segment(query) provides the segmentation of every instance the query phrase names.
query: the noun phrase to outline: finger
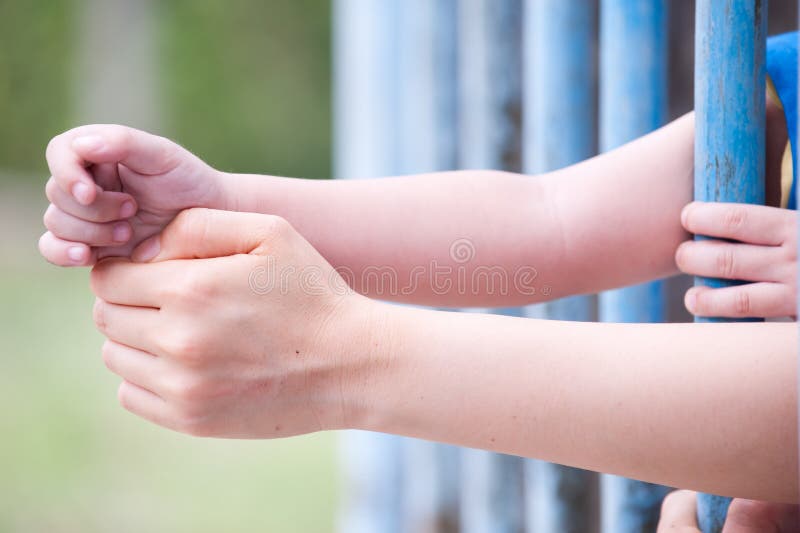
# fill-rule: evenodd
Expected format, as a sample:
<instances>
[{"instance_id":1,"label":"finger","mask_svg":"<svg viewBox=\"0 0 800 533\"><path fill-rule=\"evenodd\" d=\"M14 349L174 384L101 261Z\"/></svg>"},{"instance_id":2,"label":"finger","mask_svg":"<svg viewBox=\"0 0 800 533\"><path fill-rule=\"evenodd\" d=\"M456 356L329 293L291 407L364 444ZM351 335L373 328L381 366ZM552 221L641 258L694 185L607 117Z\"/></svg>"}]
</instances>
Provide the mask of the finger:
<instances>
[{"instance_id":1,"label":"finger","mask_svg":"<svg viewBox=\"0 0 800 533\"><path fill-rule=\"evenodd\" d=\"M120 344L112 340L106 339L102 349L102 356L105 364L110 371L127 381L152 392L160 397L159 391L161 387L159 380L165 373L164 360L155 355Z\"/></svg>"},{"instance_id":2,"label":"finger","mask_svg":"<svg viewBox=\"0 0 800 533\"><path fill-rule=\"evenodd\" d=\"M135 172L143 174L156 174L168 172L177 166L180 147L161 137L131 128L117 125L89 125L70 130L54 138L47 147L46 156L50 171L60 188L75 197L80 204L89 205L93 203L97 194L94 181L86 167L93 164L114 163L121 163Z\"/></svg>"},{"instance_id":3,"label":"finger","mask_svg":"<svg viewBox=\"0 0 800 533\"><path fill-rule=\"evenodd\" d=\"M697 508L697 496L695 492L686 490L674 491L667 495L662 504L661 513L657 531L659 533L664 533L672 531L680 531L685 532L696 531L699 533L699 529L696 518Z\"/></svg>"},{"instance_id":4,"label":"finger","mask_svg":"<svg viewBox=\"0 0 800 533\"><path fill-rule=\"evenodd\" d=\"M781 247L744 244L737 244L714 240L704 240L702 241L687 241L681 244L676 251L675 260L680 270L690 275L736 280L759 281L782 281L786 273L782 259L784 253Z\"/></svg>"},{"instance_id":5,"label":"finger","mask_svg":"<svg viewBox=\"0 0 800 533\"><path fill-rule=\"evenodd\" d=\"M58 186L67 194L71 195L80 205L89 205L95 201L98 191L95 183L87 168L88 164L71 148L70 144L72 137L67 132L53 138L48 145L46 151L46 158L50 172Z\"/></svg>"},{"instance_id":6,"label":"finger","mask_svg":"<svg viewBox=\"0 0 800 533\"><path fill-rule=\"evenodd\" d=\"M123 244L132 237L132 229L130 223L126 221L120 221L105 223L99 223L86 221L66 213L52 203L45 212L43 219L48 230L57 237L67 241L80 242L93 246L111 246Z\"/></svg>"},{"instance_id":7,"label":"finger","mask_svg":"<svg viewBox=\"0 0 800 533\"><path fill-rule=\"evenodd\" d=\"M754 283L714 289L707 287L694 287L689 289L685 296L685 304L689 312L697 316L734 318L757 317L767 318L792 316L795 312L795 300L794 291L789 285L767 282Z\"/></svg>"},{"instance_id":8,"label":"finger","mask_svg":"<svg viewBox=\"0 0 800 533\"><path fill-rule=\"evenodd\" d=\"M794 212L772 207L744 204L693 202L685 206L681 214L682 224L687 231L695 234L736 240L753 244L778 246L792 237L789 232L794 225Z\"/></svg>"},{"instance_id":9,"label":"finger","mask_svg":"<svg viewBox=\"0 0 800 533\"><path fill-rule=\"evenodd\" d=\"M94 322L101 333L108 338L116 342L139 350L158 355L164 355L159 348L157 335L162 326L159 316L159 310L146 307L138 307L119 305L103 301L98 298L95 302L93 313Z\"/></svg>"},{"instance_id":10,"label":"finger","mask_svg":"<svg viewBox=\"0 0 800 533\"><path fill-rule=\"evenodd\" d=\"M122 184L119 175L117 163L96 163L91 166L90 171L97 185L106 191L114 191L119 192L122 188Z\"/></svg>"},{"instance_id":11,"label":"finger","mask_svg":"<svg viewBox=\"0 0 800 533\"><path fill-rule=\"evenodd\" d=\"M734 499L730 506L725 524L723 528L723 533L769 533L794 532L799 530L797 519L797 505L792 505L741 499Z\"/></svg>"},{"instance_id":12,"label":"finger","mask_svg":"<svg viewBox=\"0 0 800 533\"><path fill-rule=\"evenodd\" d=\"M145 175L166 173L177 166L178 160L176 156L180 147L163 137L125 126L107 124L87 126L73 133L70 145L83 161L97 164L104 163L121 163L133 171Z\"/></svg>"},{"instance_id":13,"label":"finger","mask_svg":"<svg viewBox=\"0 0 800 533\"><path fill-rule=\"evenodd\" d=\"M40 237L38 245L40 252L45 259L51 263L60 266L89 266L95 263L96 257L96 252L84 243L73 242L58 238L49 231L48 231Z\"/></svg>"},{"instance_id":14,"label":"finger","mask_svg":"<svg viewBox=\"0 0 800 533\"><path fill-rule=\"evenodd\" d=\"M127 193L108 191L98 192L96 200L89 206L82 205L71 195L63 191L57 184L52 176L44 188L47 198L65 212L81 219L93 222L108 222L116 220L129 218L137 212L137 205L135 199Z\"/></svg>"},{"instance_id":15,"label":"finger","mask_svg":"<svg viewBox=\"0 0 800 533\"><path fill-rule=\"evenodd\" d=\"M250 253L289 234L291 227L284 219L275 216L251 213L244 213L197 208L182 211L161 233L142 242L133 252L131 256L134 261L164 261L172 259L207 258Z\"/></svg>"},{"instance_id":16,"label":"finger","mask_svg":"<svg viewBox=\"0 0 800 533\"><path fill-rule=\"evenodd\" d=\"M176 286L178 278L185 273L185 269L177 269L175 264L163 263L148 265L135 264L123 258L111 258L99 261L92 271L90 277L90 286L95 295L108 302L123 305L143 307L159 308L163 305L165 298L165 293L172 287Z\"/></svg>"},{"instance_id":17,"label":"finger","mask_svg":"<svg viewBox=\"0 0 800 533\"><path fill-rule=\"evenodd\" d=\"M155 424L171 429L175 429L174 418L170 405L160 397L152 392L137 385L124 380L120 385L118 391L118 400L121 406L130 412Z\"/></svg>"}]
</instances>

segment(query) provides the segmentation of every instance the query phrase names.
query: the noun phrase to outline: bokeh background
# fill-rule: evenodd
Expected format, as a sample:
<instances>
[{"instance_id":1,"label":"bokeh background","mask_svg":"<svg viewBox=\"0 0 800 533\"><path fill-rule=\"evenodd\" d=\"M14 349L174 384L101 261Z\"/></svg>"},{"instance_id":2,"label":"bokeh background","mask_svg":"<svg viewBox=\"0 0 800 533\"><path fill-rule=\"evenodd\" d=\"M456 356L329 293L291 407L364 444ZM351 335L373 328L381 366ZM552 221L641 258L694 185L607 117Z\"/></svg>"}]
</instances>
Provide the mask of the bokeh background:
<instances>
[{"instance_id":1,"label":"bokeh background","mask_svg":"<svg viewBox=\"0 0 800 533\"><path fill-rule=\"evenodd\" d=\"M36 249L46 203L42 188L49 175L43 153L49 138L82 122L126 123L171 137L221 169L324 178L330 175L330 6L328 0L0 0L0 533L81 532L216 532L225 531L322 532L333 529L336 501L335 435L326 434L275 441L229 441L188 438L147 424L120 408L116 401L117 379L105 369L100 358L101 337L95 332L90 316L92 302L86 269L59 269L41 260Z\"/></svg>"}]
</instances>

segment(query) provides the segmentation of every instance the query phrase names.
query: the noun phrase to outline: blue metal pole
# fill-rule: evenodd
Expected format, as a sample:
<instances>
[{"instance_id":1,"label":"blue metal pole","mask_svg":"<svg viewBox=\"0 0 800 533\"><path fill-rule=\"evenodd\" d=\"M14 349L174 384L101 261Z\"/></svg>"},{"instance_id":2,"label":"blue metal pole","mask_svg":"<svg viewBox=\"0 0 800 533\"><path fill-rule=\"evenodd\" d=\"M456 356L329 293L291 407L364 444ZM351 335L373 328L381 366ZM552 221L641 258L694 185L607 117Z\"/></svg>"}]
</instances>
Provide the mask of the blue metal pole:
<instances>
[{"instance_id":1,"label":"blue metal pole","mask_svg":"<svg viewBox=\"0 0 800 533\"><path fill-rule=\"evenodd\" d=\"M522 0L459 0L459 84L460 166L472 169L492 169L520 171L521 116L521 80ZM461 469L461 523L463 533L519 533L524 527L523 464L521 458L475 450L463 450Z\"/></svg>"},{"instance_id":2,"label":"blue metal pole","mask_svg":"<svg viewBox=\"0 0 800 533\"><path fill-rule=\"evenodd\" d=\"M605 0L601 3L600 48L600 145L602 151L608 151L664 125L667 113L667 0ZM669 489L665 487L605 474L602 478L602 531L612 533L654 531L657 527L661 502ZM605 322L663 322L666 318L666 298L663 282L658 281L605 292L600 295L600 319Z\"/></svg>"},{"instance_id":3,"label":"blue metal pole","mask_svg":"<svg viewBox=\"0 0 800 533\"><path fill-rule=\"evenodd\" d=\"M767 0L744 2L732 0L699 0L696 7L695 74L695 199L702 201L735 202L763 204L765 200L765 48L767 9ZM721 531L729 500L718 496L700 495L698 502L698 520L703 533ZM718 279L696 278L695 285L721 287L737 283ZM697 322L716 321L721 319L701 319Z\"/></svg>"},{"instance_id":4,"label":"blue metal pole","mask_svg":"<svg viewBox=\"0 0 800 533\"><path fill-rule=\"evenodd\" d=\"M583 0L526 0L524 18L525 34L525 95L523 168L526 173L536 174L550 171L573 164L593 156L596 151L596 108L594 94L596 11ZM598 521L597 502L598 481L596 473L529 459L525 464L526 498L527 505L526 522L528 531L540 533L585 532L593 531ZM578 296L551 302L545 308L547 319L593 321L597 304L594 296Z\"/></svg>"},{"instance_id":5,"label":"blue metal pole","mask_svg":"<svg viewBox=\"0 0 800 533\"><path fill-rule=\"evenodd\" d=\"M397 173L408 174L456 169L458 164L457 141L457 0L404 0L399 16L398 57L399 78L403 84L398 96L399 121L397 126L399 155ZM449 445L414 439L404 439L403 446L404 477L402 490L403 510L403 531L426 533L446 533L459 531L459 471L460 449Z\"/></svg>"},{"instance_id":6,"label":"blue metal pole","mask_svg":"<svg viewBox=\"0 0 800 533\"><path fill-rule=\"evenodd\" d=\"M334 156L336 177L354 178L384 176L395 172L397 156L396 151L397 98L399 84L397 78L397 13L400 0L335 0L333 5L334 63ZM349 430L341 435L340 447L344 486L339 530L348 533L400 533L402 525L401 485L402 481L401 461L403 440L394 436Z\"/></svg>"}]
</instances>

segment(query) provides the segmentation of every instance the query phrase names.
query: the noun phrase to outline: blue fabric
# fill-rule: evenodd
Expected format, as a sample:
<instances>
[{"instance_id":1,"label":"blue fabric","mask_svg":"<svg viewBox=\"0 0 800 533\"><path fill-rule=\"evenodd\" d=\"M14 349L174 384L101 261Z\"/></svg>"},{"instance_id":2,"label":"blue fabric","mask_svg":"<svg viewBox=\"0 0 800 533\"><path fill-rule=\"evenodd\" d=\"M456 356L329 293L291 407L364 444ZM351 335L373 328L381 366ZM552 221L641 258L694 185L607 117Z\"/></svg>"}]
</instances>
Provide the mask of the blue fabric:
<instances>
[{"instance_id":1,"label":"blue fabric","mask_svg":"<svg viewBox=\"0 0 800 533\"><path fill-rule=\"evenodd\" d=\"M797 132L798 120L797 113L798 97L797 93L798 75L798 32L792 32L770 37L767 41L766 63L767 73L775 88L784 110L791 147L792 159L793 178L788 207L792 209L797 209Z\"/></svg>"}]
</instances>

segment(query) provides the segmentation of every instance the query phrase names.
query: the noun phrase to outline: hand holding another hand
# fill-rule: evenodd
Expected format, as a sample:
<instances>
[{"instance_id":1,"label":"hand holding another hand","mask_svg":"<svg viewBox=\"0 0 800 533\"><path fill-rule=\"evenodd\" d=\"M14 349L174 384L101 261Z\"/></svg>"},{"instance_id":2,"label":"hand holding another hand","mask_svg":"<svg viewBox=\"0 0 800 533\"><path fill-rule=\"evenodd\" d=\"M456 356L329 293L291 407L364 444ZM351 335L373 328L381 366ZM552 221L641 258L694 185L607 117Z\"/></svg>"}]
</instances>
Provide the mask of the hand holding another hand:
<instances>
[{"instance_id":1,"label":"hand holding another hand","mask_svg":"<svg viewBox=\"0 0 800 533\"><path fill-rule=\"evenodd\" d=\"M135 262L117 258L100 261L91 272L91 286L98 298L93 315L98 328L108 338L102 350L107 367L124 379L119 389L119 401L128 410L159 425L194 435L243 438L267 438L345 427L348 407L345 399L363 348L371 346L363 338L379 315L373 302L352 292L336 271L285 220L274 216L194 209L182 212L162 233L144 242L133 252Z\"/></svg>"}]
</instances>

